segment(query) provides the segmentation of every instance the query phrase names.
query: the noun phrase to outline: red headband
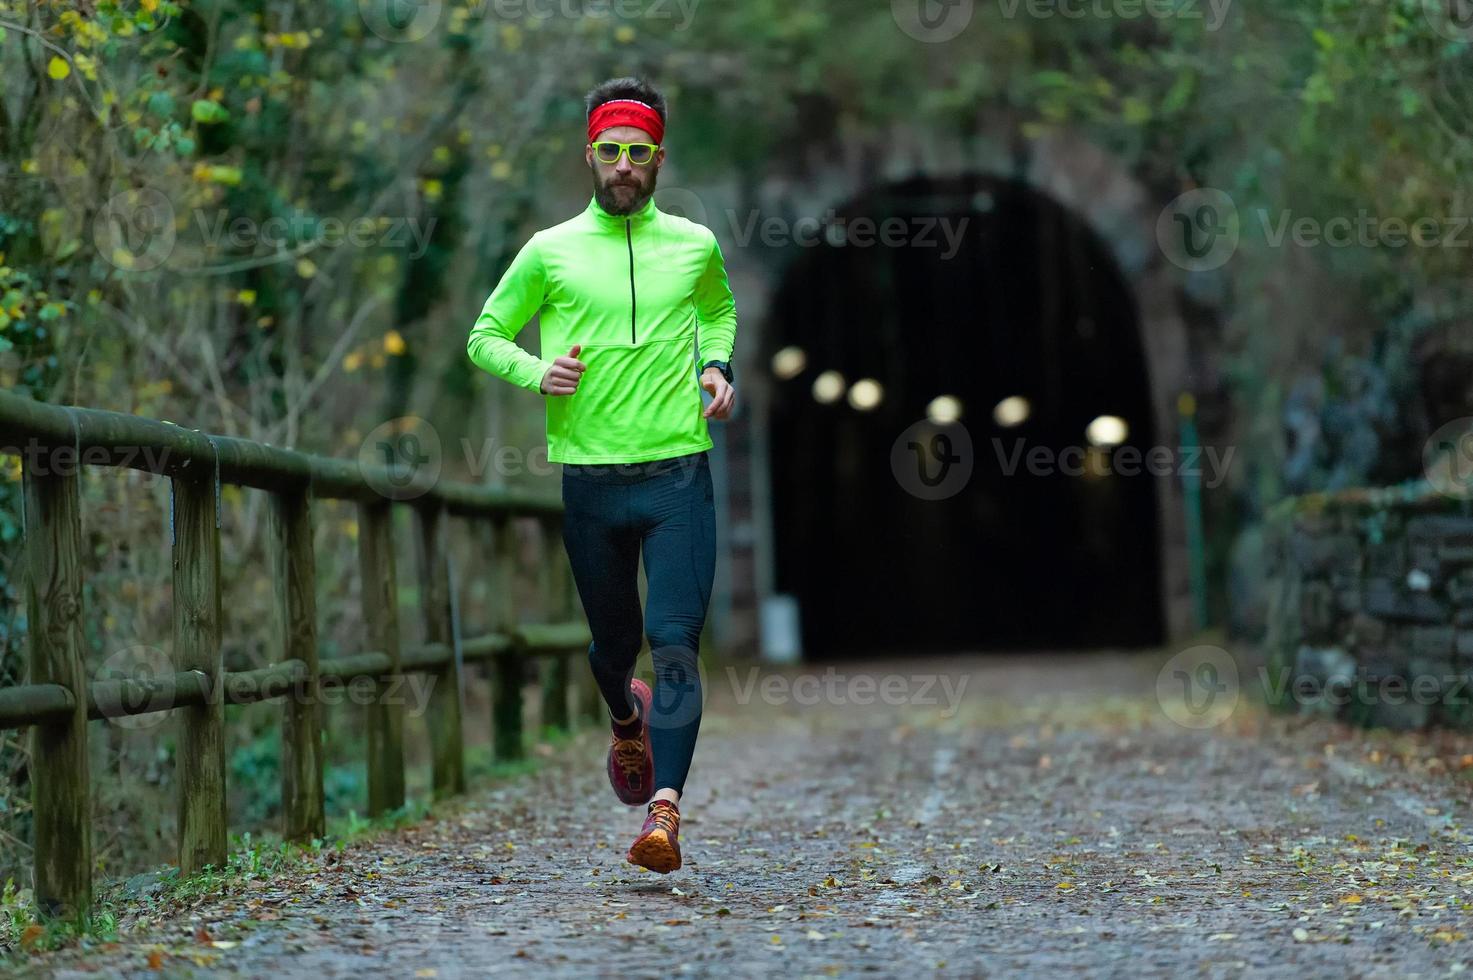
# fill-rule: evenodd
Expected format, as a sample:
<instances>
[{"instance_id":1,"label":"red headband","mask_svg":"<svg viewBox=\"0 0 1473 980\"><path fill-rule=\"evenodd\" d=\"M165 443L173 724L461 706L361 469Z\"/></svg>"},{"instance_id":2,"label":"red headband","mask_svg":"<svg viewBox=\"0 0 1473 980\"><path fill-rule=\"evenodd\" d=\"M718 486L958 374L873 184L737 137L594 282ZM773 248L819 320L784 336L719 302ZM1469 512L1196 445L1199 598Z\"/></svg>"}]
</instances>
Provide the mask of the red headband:
<instances>
[{"instance_id":1,"label":"red headband","mask_svg":"<svg viewBox=\"0 0 1473 980\"><path fill-rule=\"evenodd\" d=\"M607 102L597 107L589 117L588 130L588 141L593 143L600 132L623 124L646 130L656 144L662 143L665 126L657 111L646 103L631 99L619 99Z\"/></svg>"}]
</instances>

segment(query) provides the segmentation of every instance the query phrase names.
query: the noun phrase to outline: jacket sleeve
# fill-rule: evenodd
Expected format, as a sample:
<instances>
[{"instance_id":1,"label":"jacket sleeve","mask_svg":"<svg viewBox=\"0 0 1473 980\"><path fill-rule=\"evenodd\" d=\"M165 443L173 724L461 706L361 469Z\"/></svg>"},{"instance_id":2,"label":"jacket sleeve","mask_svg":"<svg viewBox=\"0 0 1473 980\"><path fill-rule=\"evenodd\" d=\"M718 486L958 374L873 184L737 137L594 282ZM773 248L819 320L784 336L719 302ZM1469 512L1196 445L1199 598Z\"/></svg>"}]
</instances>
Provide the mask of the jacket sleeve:
<instances>
[{"instance_id":1,"label":"jacket sleeve","mask_svg":"<svg viewBox=\"0 0 1473 980\"><path fill-rule=\"evenodd\" d=\"M478 367L494 375L535 392L540 392L541 381L553 362L532 354L515 343L514 338L542 307L546 297L546 275L534 235L517 254L484 305L470 332L467 347L467 355Z\"/></svg>"},{"instance_id":2,"label":"jacket sleeve","mask_svg":"<svg viewBox=\"0 0 1473 980\"><path fill-rule=\"evenodd\" d=\"M730 361L733 353L737 321L734 299L725 269L723 255L713 233L710 240L711 248L706 267L696 286L694 297L699 325L700 364L712 360Z\"/></svg>"}]
</instances>

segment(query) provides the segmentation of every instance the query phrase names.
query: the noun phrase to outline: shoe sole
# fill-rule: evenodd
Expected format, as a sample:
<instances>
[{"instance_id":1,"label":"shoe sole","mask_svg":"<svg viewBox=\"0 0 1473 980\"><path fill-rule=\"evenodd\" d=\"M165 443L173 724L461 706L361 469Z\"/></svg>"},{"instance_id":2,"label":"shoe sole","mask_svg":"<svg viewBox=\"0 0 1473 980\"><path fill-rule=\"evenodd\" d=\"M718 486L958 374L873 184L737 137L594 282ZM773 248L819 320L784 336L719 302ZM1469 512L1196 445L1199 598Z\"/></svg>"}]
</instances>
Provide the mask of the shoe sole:
<instances>
[{"instance_id":1,"label":"shoe sole","mask_svg":"<svg viewBox=\"0 0 1473 980\"><path fill-rule=\"evenodd\" d=\"M627 856L629 862L662 874L678 869L681 865L681 858L677 849L667 840L652 835L635 843L630 849Z\"/></svg>"}]
</instances>

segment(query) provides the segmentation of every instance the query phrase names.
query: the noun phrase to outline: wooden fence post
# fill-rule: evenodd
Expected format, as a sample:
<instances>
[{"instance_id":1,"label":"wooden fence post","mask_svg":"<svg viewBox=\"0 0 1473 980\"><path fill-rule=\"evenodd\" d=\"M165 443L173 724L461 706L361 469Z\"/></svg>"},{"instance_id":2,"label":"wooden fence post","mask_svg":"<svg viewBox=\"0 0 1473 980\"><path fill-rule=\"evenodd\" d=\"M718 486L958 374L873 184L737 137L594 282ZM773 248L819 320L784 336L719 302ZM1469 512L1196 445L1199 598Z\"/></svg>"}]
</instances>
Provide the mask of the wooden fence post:
<instances>
[{"instance_id":1,"label":"wooden fence post","mask_svg":"<svg viewBox=\"0 0 1473 980\"><path fill-rule=\"evenodd\" d=\"M562 524L566 515L559 513L548 519L551 572L549 579L549 598L553 619L559 623L583 619L584 615L568 555L562 537ZM571 695L570 724L575 725L584 720L606 725L608 716L601 694L588 663L588 646L558 654L562 661L561 676Z\"/></svg>"},{"instance_id":2,"label":"wooden fence post","mask_svg":"<svg viewBox=\"0 0 1473 980\"><path fill-rule=\"evenodd\" d=\"M227 855L227 830L224 733L224 685L221 638L220 540L217 473L212 472L172 477L173 647L178 670L197 670L207 677L208 697L203 705L179 709L180 733L176 753L176 775L179 785L179 865L181 875L194 874L207 866L224 867Z\"/></svg>"},{"instance_id":3,"label":"wooden fence post","mask_svg":"<svg viewBox=\"0 0 1473 980\"><path fill-rule=\"evenodd\" d=\"M87 721L87 692L83 658L84 642L81 617L82 573L78 459L59 467L54 464L62 450L56 449L38 472L28 464L23 471L23 494L31 684L58 684L70 690L75 703L72 712L61 720L32 726L30 772L34 812L34 896L40 915L81 918L89 914L91 899L91 853Z\"/></svg>"},{"instance_id":4,"label":"wooden fence post","mask_svg":"<svg viewBox=\"0 0 1473 980\"><path fill-rule=\"evenodd\" d=\"M426 721L432 746L434 795L439 798L464 792L466 786L464 769L461 694L463 678L455 653L447 550L444 537L448 523L448 516L442 504L431 503L415 507L419 565L426 642L446 644L451 650L451 658L444 669L432 675Z\"/></svg>"},{"instance_id":5,"label":"wooden fence post","mask_svg":"<svg viewBox=\"0 0 1473 980\"><path fill-rule=\"evenodd\" d=\"M512 648L495 656L493 663L493 708L494 756L499 762L523 758L522 717L523 713L522 666L519 650ZM495 629L509 636L517 627L514 587L517 568L515 535L511 519L503 514L494 518L493 598Z\"/></svg>"},{"instance_id":6,"label":"wooden fence post","mask_svg":"<svg viewBox=\"0 0 1473 980\"><path fill-rule=\"evenodd\" d=\"M391 503L387 500L373 500L358 503L358 538L362 598L367 650L386 653L391 663L376 686L374 699L368 709L368 814L375 816L403 807L405 791L402 737L403 714L399 678L401 658L394 556L393 552Z\"/></svg>"},{"instance_id":7,"label":"wooden fence post","mask_svg":"<svg viewBox=\"0 0 1473 980\"><path fill-rule=\"evenodd\" d=\"M566 568L565 548L561 536L561 523L559 517L547 516L538 521L543 541L542 565L539 571L540 603L549 623L564 622L568 616L566 589L570 570ZM571 692L570 662L567 652L557 651L543 658L541 669L542 721L544 726L566 731L570 729L569 699Z\"/></svg>"},{"instance_id":8,"label":"wooden fence post","mask_svg":"<svg viewBox=\"0 0 1473 980\"><path fill-rule=\"evenodd\" d=\"M271 494L275 600L281 619L284 658L300 660L306 665L305 675L284 698L281 773L283 835L287 840L307 841L325 834L324 789L324 767L319 689L315 595L315 564L309 487Z\"/></svg>"}]
</instances>

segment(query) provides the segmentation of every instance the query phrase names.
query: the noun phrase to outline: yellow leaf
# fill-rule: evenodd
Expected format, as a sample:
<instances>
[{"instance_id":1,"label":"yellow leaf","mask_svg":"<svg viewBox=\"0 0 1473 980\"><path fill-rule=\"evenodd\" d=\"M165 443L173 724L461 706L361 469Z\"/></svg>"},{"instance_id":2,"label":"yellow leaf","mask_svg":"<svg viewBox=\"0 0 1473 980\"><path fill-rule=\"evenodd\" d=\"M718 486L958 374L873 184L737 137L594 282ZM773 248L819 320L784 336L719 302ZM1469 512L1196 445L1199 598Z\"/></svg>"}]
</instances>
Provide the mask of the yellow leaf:
<instances>
[{"instance_id":1,"label":"yellow leaf","mask_svg":"<svg viewBox=\"0 0 1473 980\"><path fill-rule=\"evenodd\" d=\"M299 259L296 265L296 271L299 276L306 279L309 279L316 275L317 267L309 258L304 257Z\"/></svg>"},{"instance_id":2,"label":"yellow leaf","mask_svg":"<svg viewBox=\"0 0 1473 980\"><path fill-rule=\"evenodd\" d=\"M140 6L146 11L150 13L154 12L157 8L158 4L158 0L140 0Z\"/></svg>"},{"instance_id":3,"label":"yellow leaf","mask_svg":"<svg viewBox=\"0 0 1473 980\"><path fill-rule=\"evenodd\" d=\"M615 37L618 42L623 43L630 43L635 39L636 33L635 29L628 25L621 25L615 32Z\"/></svg>"},{"instance_id":4,"label":"yellow leaf","mask_svg":"<svg viewBox=\"0 0 1473 980\"><path fill-rule=\"evenodd\" d=\"M344 370L348 372L354 372L362 365L363 355L358 352L352 352L344 357L343 364Z\"/></svg>"},{"instance_id":5,"label":"yellow leaf","mask_svg":"<svg viewBox=\"0 0 1473 980\"><path fill-rule=\"evenodd\" d=\"M237 300L241 305L248 306L252 306L257 298L256 290L242 289L237 292Z\"/></svg>"},{"instance_id":6,"label":"yellow leaf","mask_svg":"<svg viewBox=\"0 0 1473 980\"><path fill-rule=\"evenodd\" d=\"M1352 904L1361 904L1364 898L1358 893L1352 893L1341 898L1341 903Z\"/></svg>"},{"instance_id":7,"label":"yellow leaf","mask_svg":"<svg viewBox=\"0 0 1473 980\"><path fill-rule=\"evenodd\" d=\"M55 80L62 80L69 76L71 71L70 66L67 61L59 56L54 56L49 60L47 70L49 77Z\"/></svg>"},{"instance_id":8,"label":"yellow leaf","mask_svg":"<svg viewBox=\"0 0 1473 980\"><path fill-rule=\"evenodd\" d=\"M384 336L384 350L388 353L394 355L400 355L404 353L406 345L401 335L396 330L391 330Z\"/></svg>"}]
</instances>

